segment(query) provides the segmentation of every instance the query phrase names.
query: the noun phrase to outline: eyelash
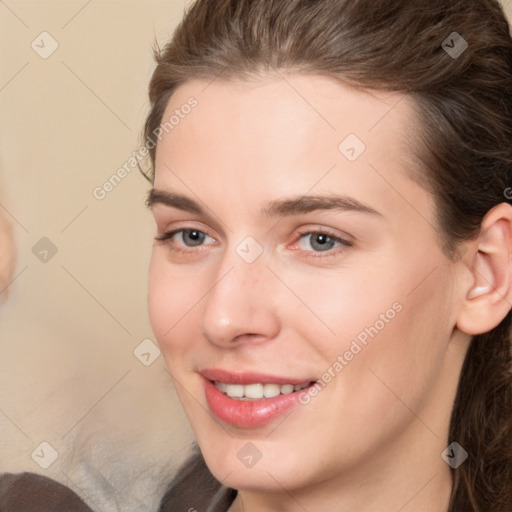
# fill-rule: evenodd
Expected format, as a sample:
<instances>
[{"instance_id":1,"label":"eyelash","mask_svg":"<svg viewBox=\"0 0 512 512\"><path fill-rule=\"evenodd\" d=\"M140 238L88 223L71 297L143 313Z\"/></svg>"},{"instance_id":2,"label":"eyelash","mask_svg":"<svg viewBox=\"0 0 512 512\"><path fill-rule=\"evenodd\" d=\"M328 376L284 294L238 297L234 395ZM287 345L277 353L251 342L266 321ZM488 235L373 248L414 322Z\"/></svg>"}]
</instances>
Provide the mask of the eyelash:
<instances>
[{"instance_id":1,"label":"eyelash","mask_svg":"<svg viewBox=\"0 0 512 512\"><path fill-rule=\"evenodd\" d=\"M301 232L298 235L297 241L308 235L326 235L331 240L341 245L336 248L330 249L326 251L301 251L304 252L309 253L309 257L317 258L320 257L324 258L333 257L353 246L353 243L347 240L341 238L335 235L328 230L322 229L324 230L312 230ZM155 237L155 241L168 245L173 252L188 255L199 252L195 249L186 249L171 242L171 239L177 234L189 231L194 231L209 236L201 230L193 228L181 228L165 233L159 237ZM200 245L199 248L204 246Z\"/></svg>"}]
</instances>

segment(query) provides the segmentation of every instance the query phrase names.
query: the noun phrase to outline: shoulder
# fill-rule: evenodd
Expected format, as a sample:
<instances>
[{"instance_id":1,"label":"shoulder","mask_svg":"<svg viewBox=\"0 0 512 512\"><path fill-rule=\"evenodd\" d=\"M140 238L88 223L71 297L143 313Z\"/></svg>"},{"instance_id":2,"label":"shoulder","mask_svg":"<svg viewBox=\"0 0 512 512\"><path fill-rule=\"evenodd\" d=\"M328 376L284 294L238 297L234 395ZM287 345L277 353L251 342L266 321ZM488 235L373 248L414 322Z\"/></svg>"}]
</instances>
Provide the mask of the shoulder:
<instances>
[{"instance_id":1,"label":"shoulder","mask_svg":"<svg viewBox=\"0 0 512 512\"><path fill-rule=\"evenodd\" d=\"M227 511L229 507L236 495L236 491L223 486L210 472L201 454L197 452L187 460L180 469L174 479L169 486L160 504L159 512L179 512L191 510L216 512Z\"/></svg>"},{"instance_id":2,"label":"shoulder","mask_svg":"<svg viewBox=\"0 0 512 512\"><path fill-rule=\"evenodd\" d=\"M5 512L32 512L36 510L40 512L93 512L82 500L79 496L66 486L45 476L29 472L22 473L8 473L0 474L0 511Z\"/></svg>"}]
</instances>

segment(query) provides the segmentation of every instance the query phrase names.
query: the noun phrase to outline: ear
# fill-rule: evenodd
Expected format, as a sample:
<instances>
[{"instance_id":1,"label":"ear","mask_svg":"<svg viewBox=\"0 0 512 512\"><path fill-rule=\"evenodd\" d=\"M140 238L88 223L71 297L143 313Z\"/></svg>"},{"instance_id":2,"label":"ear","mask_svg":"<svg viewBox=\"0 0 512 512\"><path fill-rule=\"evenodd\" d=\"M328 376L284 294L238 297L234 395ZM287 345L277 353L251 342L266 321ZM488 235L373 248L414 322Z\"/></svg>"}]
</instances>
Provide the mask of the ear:
<instances>
[{"instance_id":1,"label":"ear","mask_svg":"<svg viewBox=\"0 0 512 512\"><path fill-rule=\"evenodd\" d=\"M489 211L482 221L480 233L476 239L468 243L468 250L461 263L465 266L464 272L467 276L461 289L463 300L457 319L457 327L462 331L471 335L481 334L490 331L503 320L512 307L512 282L511 278L512 268L512 206L506 203L501 203Z\"/></svg>"}]
</instances>

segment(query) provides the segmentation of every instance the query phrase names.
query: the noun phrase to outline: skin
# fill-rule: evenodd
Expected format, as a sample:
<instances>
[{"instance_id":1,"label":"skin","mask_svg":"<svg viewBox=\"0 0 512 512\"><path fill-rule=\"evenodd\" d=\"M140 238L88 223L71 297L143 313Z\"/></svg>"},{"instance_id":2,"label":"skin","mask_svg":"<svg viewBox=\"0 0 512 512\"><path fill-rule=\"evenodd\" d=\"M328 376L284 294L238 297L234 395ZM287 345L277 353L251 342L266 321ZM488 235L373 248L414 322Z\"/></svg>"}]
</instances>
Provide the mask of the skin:
<instances>
[{"instance_id":1,"label":"skin","mask_svg":"<svg viewBox=\"0 0 512 512\"><path fill-rule=\"evenodd\" d=\"M209 218L158 203L152 205L158 237L174 229L198 229L207 235L198 247L186 235L155 242L150 266L148 303L151 323L186 414L210 470L223 484L240 490L231 510L260 511L447 511L451 487L450 468L440 456L447 446L449 421L461 368L472 334L493 328L510 309L509 257L511 209L503 204L486 217L486 251L480 251L484 238L468 242L463 258L451 262L441 249L435 221L435 206L430 194L409 176L412 163L407 137L418 125L412 100L395 94L357 91L327 77L290 74L251 82L187 81L171 97L164 120L194 95L199 106L158 143L154 189L179 193L199 202L209 212ZM402 308L307 405L296 406L288 415L257 429L237 428L222 423L209 412L199 371L205 368L260 372L309 380L318 379L349 349L353 340L397 302ZM298 196L345 194L378 211L379 215L352 211L319 211L268 219L259 212L269 201ZM337 148L352 132L365 142L366 150L352 163ZM241 258L235 248L250 235L264 250L251 265ZM314 237L299 233L324 232L351 242L322 252ZM250 440L261 453L261 459L249 469L236 456ZM492 291L470 300L467 295L484 278Z\"/></svg>"},{"instance_id":2,"label":"skin","mask_svg":"<svg viewBox=\"0 0 512 512\"><path fill-rule=\"evenodd\" d=\"M4 303L8 299L10 281L13 274L16 260L15 253L15 248L12 231L12 226L5 217L3 213L0 213L0 305Z\"/></svg>"}]
</instances>

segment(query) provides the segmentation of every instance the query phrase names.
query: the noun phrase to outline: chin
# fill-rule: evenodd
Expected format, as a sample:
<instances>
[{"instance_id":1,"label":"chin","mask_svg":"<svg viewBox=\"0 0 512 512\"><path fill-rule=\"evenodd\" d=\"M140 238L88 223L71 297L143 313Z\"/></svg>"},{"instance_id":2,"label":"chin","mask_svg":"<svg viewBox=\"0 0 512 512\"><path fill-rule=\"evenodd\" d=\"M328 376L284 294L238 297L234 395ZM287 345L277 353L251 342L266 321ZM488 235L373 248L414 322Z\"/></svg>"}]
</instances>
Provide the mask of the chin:
<instances>
[{"instance_id":1,"label":"chin","mask_svg":"<svg viewBox=\"0 0 512 512\"><path fill-rule=\"evenodd\" d=\"M301 470L307 457L291 447L285 446L281 443L270 443L269 441L259 440L253 434L252 439L231 438L225 433L225 438L221 440L207 436L200 439L199 444L206 463L211 472L223 485L239 490L278 492L284 488L288 489L300 487L307 484L307 477ZM300 446L300 443L294 443L294 447Z\"/></svg>"}]
</instances>

